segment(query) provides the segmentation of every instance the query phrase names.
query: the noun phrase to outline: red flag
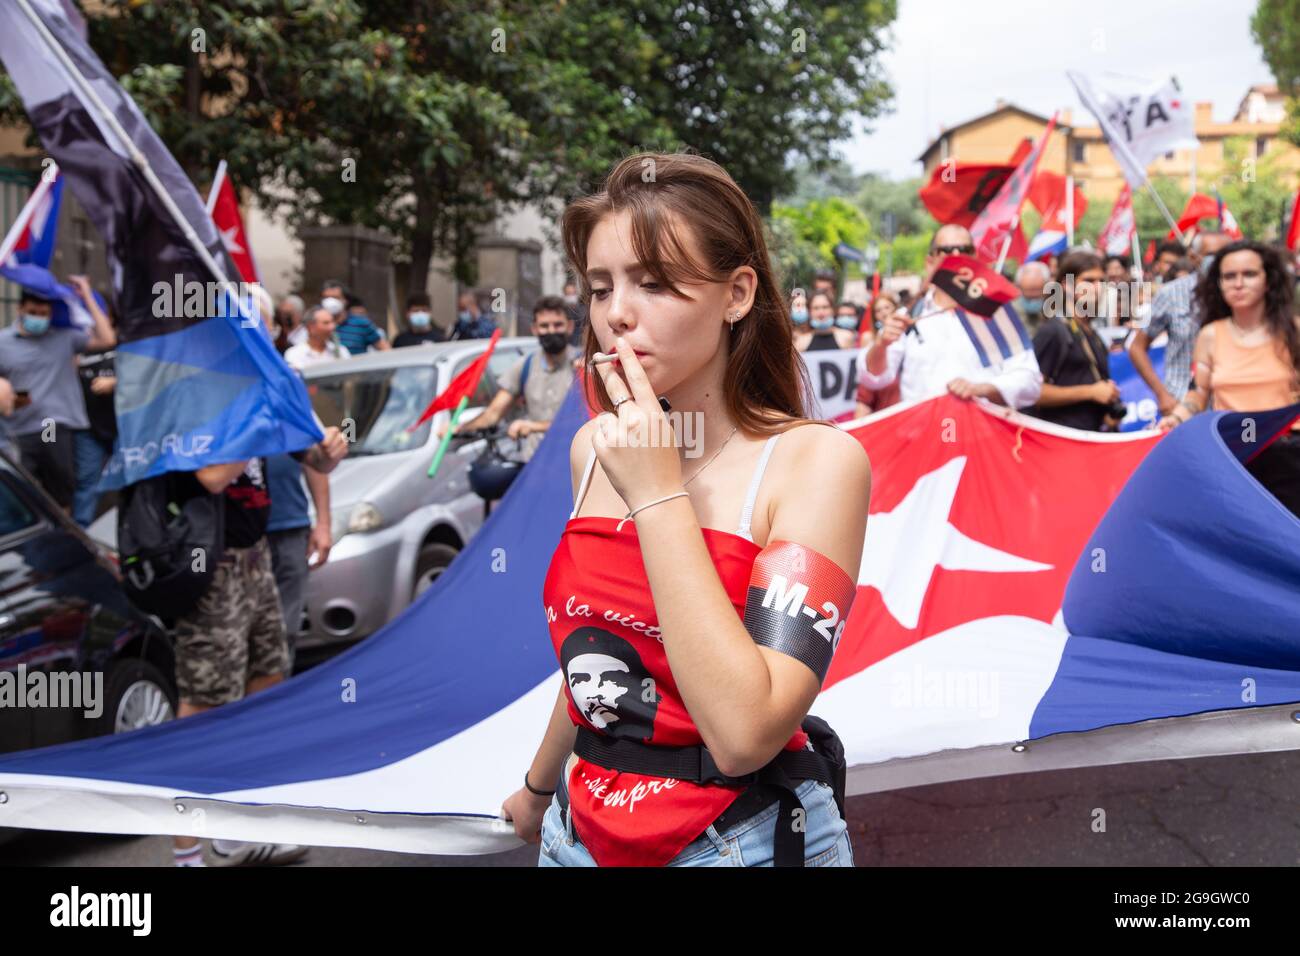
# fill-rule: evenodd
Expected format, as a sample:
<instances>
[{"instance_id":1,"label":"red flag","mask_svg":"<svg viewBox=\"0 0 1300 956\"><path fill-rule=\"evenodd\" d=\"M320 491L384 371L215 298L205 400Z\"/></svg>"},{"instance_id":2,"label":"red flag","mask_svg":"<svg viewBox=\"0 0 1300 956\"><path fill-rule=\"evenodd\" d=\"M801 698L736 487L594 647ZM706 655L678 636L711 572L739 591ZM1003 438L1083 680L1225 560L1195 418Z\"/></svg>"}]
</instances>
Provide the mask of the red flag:
<instances>
[{"instance_id":1,"label":"red flag","mask_svg":"<svg viewBox=\"0 0 1300 956\"><path fill-rule=\"evenodd\" d=\"M239 210L238 202L232 182L226 172L225 162L221 161L208 198L209 212L220 234L224 245L243 281L247 283L261 282L259 276Z\"/></svg>"},{"instance_id":2,"label":"red flag","mask_svg":"<svg viewBox=\"0 0 1300 956\"><path fill-rule=\"evenodd\" d=\"M1004 240L1011 234L1013 242L1008 255L1023 259L1024 251L1016 252L1017 243L1023 247L1023 238L1018 229L1020 211L1036 173L1039 161L1054 129L1056 118L1054 113L1040 139L1024 158L997 194L981 212L970 228L977 247L977 254L988 261L994 261L999 258Z\"/></svg>"},{"instance_id":3,"label":"red flag","mask_svg":"<svg viewBox=\"0 0 1300 956\"><path fill-rule=\"evenodd\" d=\"M1288 249L1295 251L1300 247L1300 192L1298 192L1292 207L1289 227L1286 239L1286 244Z\"/></svg>"},{"instance_id":4,"label":"red flag","mask_svg":"<svg viewBox=\"0 0 1300 956\"><path fill-rule=\"evenodd\" d=\"M1066 195L1067 177L1048 170L1039 170L1035 176L1027 198L1042 217L1041 230L1072 233L1066 222ZM1087 209L1088 201L1076 184L1073 191L1073 227L1077 228Z\"/></svg>"},{"instance_id":5,"label":"red flag","mask_svg":"<svg viewBox=\"0 0 1300 956\"><path fill-rule=\"evenodd\" d=\"M1241 238L1242 234L1237 226L1235 219L1222 201L1215 197L1200 193L1195 193L1189 199L1177 222L1178 231L1186 232L1198 226L1199 222L1204 219L1213 219L1220 222L1219 228L1235 238ZM1172 239L1176 238L1175 232L1171 229L1166 238Z\"/></svg>"},{"instance_id":6,"label":"red flag","mask_svg":"<svg viewBox=\"0 0 1300 956\"><path fill-rule=\"evenodd\" d=\"M1110 217L1098 237L1097 245L1102 254L1128 254L1131 248L1132 238L1136 230L1134 213L1130 186L1126 183L1116 200Z\"/></svg>"},{"instance_id":7,"label":"red flag","mask_svg":"<svg viewBox=\"0 0 1300 956\"><path fill-rule=\"evenodd\" d=\"M936 167L929 183L919 191L919 198L930 213L941 224L955 224L969 227L987 204L998 192L1030 149L1029 141L1023 141L1007 164L941 163Z\"/></svg>"},{"instance_id":8,"label":"red flag","mask_svg":"<svg viewBox=\"0 0 1300 956\"><path fill-rule=\"evenodd\" d=\"M501 329L497 328L492 335L487 350L453 379L444 391L435 397L419 418L407 431L413 431L441 410L455 408L463 397L468 397L476 391L494 348L501 335Z\"/></svg>"}]
</instances>

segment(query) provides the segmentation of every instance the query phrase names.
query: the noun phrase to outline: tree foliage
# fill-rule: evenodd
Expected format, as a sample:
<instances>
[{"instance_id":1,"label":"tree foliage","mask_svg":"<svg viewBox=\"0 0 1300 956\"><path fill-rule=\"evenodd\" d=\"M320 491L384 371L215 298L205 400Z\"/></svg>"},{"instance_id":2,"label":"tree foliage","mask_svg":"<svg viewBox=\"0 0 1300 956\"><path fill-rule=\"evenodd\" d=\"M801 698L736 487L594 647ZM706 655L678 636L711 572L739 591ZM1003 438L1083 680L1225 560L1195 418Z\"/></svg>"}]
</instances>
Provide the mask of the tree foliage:
<instances>
[{"instance_id":1,"label":"tree foliage","mask_svg":"<svg viewBox=\"0 0 1300 956\"><path fill-rule=\"evenodd\" d=\"M1251 21L1252 35L1261 48L1265 59L1278 82L1279 89L1289 97L1289 120L1282 133L1291 142L1300 146L1300 0L1260 0Z\"/></svg>"},{"instance_id":2,"label":"tree foliage","mask_svg":"<svg viewBox=\"0 0 1300 956\"><path fill-rule=\"evenodd\" d=\"M790 3L779 0L628 0L614 5L592 0L105 0L88 12L91 44L130 91L187 171L201 183L224 158L236 182L255 191L260 205L286 215L291 223L339 222L384 228L399 238L399 254L411 256L411 287L423 287L431 256L450 256L460 278L472 278L472 250L480 228L513 205L533 201L554 215L569 197L592 186L619 157L640 149L695 149L725 166L763 213L791 181L788 156L823 160L856 119L876 117L891 94L878 66L886 28L896 15L896 0ZM8 84L0 91L0 120L22 119L21 107Z\"/></svg>"}]
</instances>

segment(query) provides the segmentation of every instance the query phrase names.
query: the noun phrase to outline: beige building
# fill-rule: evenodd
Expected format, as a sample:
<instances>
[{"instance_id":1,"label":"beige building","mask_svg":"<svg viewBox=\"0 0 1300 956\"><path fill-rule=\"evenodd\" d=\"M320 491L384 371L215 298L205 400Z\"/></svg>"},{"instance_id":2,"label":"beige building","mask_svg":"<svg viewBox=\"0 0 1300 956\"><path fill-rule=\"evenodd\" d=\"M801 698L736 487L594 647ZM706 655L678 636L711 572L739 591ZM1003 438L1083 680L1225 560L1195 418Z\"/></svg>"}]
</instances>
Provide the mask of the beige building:
<instances>
[{"instance_id":1,"label":"beige building","mask_svg":"<svg viewBox=\"0 0 1300 956\"><path fill-rule=\"evenodd\" d=\"M1151 163L1148 173L1176 178L1188 192L1207 186L1211 178L1225 174L1225 143L1238 136L1248 141L1244 162L1274 156L1284 170L1300 174L1300 150L1278 136L1285 117L1285 99L1274 85L1255 85L1248 90L1230 120L1215 121L1211 102L1198 102L1195 106L1195 128L1200 148L1173 151ZM919 156L927 182L936 167L950 160L963 163L1005 163L1024 139L1039 140L1050 119L999 99L993 110L942 131ZM1057 126L1042 160L1042 167L1075 178L1076 183L1090 201L1112 202L1124 186L1123 175L1096 125L1074 125L1072 109L1059 112Z\"/></svg>"}]
</instances>

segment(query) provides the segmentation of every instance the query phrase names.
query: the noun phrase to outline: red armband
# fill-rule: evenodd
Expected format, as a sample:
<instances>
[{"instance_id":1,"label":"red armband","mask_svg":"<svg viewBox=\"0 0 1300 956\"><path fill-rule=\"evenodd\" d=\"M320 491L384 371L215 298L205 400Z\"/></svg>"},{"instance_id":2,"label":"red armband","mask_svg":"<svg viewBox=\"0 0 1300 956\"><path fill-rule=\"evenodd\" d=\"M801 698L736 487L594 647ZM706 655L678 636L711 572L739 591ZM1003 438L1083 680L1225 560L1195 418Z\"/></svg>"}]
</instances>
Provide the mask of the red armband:
<instances>
[{"instance_id":1,"label":"red armband","mask_svg":"<svg viewBox=\"0 0 1300 956\"><path fill-rule=\"evenodd\" d=\"M794 657L807 665L822 682L825 677L856 593L856 584L842 568L821 553L791 541L775 541L762 550L753 565L743 620L755 643Z\"/></svg>"}]
</instances>

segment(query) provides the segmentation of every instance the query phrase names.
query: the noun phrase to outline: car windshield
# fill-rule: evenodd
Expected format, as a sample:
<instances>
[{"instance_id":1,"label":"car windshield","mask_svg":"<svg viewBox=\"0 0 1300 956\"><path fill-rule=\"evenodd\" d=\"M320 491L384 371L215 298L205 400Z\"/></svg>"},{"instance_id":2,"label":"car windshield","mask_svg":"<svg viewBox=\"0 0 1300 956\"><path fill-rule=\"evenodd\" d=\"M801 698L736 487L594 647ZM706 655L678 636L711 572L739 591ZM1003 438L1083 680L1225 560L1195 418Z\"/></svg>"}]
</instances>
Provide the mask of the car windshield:
<instances>
[{"instance_id":1,"label":"car windshield","mask_svg":"<svg viewBox=\"0 0 1300 956\"><path fill-rule=\"evenodd\" d=\"M436 370L431 364L365 371L348 372L314 378L307 383L314 409L326 426L338 426L351 441L349 456L368 456L395 453L422 446L428 438L432 422L426 422L413 432L406 431L415 422L434 396ZM355 431L348 435L348 423Z\"/></svg>"}]
</instances>

